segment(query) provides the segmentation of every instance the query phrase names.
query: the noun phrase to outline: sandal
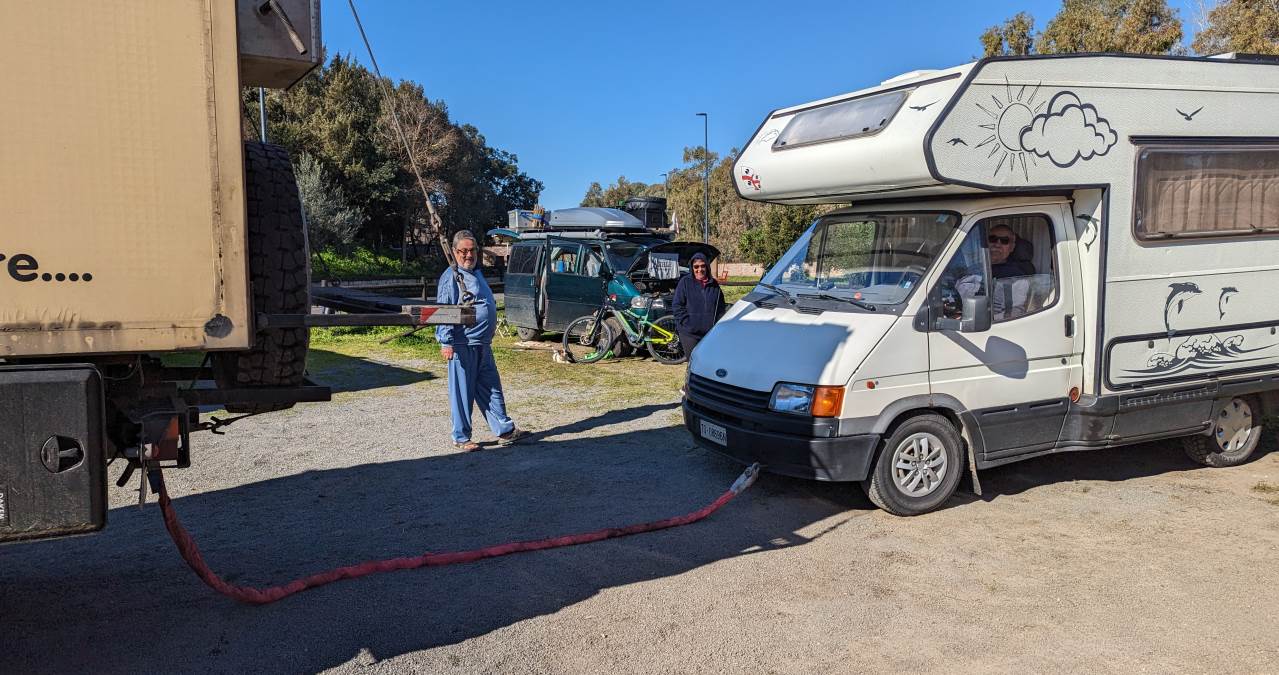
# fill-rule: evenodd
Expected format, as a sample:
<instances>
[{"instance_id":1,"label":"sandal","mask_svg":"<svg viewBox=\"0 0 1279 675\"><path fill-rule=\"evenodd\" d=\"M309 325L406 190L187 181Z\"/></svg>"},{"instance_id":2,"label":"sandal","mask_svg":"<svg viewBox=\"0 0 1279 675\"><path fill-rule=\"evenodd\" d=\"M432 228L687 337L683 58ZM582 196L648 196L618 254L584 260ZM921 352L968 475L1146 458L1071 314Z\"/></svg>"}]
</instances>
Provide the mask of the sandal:
<instances>
[{"instance_id":1,"label":"sandal","mask_svg":"<svg viewBox=\"0 0 1279 675\"><path fill-rule=\"evenodd\" d=\"M511 445L528 436L530 432L516 427L506 434L498 436L497 445L503 447Z\"/></svg>"},{"instance_id":2,"label":"sandal","mask_svg":"<svg viewBox=\"0 0 1279 675\"><path fill-rule=\"evenodd\" d=\"M459 450L466 452L471 452L480 450L481 446L477 443L473 441L467 441L463 442L454 442L454 447Z\"/></svg>"}]
</instances>

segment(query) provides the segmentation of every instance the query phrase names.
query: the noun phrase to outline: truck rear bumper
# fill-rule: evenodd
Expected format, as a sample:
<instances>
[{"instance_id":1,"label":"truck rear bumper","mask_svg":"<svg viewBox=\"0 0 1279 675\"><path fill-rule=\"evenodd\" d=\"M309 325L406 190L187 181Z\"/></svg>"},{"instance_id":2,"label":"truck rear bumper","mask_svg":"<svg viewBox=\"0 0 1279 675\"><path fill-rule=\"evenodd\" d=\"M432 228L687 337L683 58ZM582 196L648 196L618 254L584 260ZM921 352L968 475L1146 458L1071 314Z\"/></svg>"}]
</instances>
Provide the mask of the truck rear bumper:
<instances>
[{"instance_id":1,"label":"truck rear bumper","mask_svg":"<svg viewBox=\"0 0 1279 675\"><path fill-rule=\"evenodd\" d=\"M712 411L686 399L683 403L683 411L686 428L699 445L744 463L760 462L767 471L778 474L814 480L843 482L864 480L868 476L880 438L878 434L843 436L824 438L767 432L747 428L726 415ZM701 426L703 421L726 430L726 444L722 445L703 436Z\"/></svg>"}]
</instances>

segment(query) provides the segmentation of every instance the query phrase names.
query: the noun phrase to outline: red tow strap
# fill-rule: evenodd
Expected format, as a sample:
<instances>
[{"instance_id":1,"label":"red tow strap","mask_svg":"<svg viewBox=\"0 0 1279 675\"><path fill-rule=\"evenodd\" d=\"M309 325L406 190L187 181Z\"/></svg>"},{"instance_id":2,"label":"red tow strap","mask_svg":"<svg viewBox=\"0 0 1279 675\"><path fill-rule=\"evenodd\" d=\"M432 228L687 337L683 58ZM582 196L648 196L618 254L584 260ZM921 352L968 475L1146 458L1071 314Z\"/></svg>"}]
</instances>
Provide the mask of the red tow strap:
<instances>
[{"instance_id":1,"label":"red tow strap","mask_svg":"<svg viewBox=\"0 0 1279 675\"><path fill-rule=\"evenodd\" d=\"M464 563L521 552L558 548L686 525L702 520L722 507L750 486L758 476L759 464L753 464L745 470L728 490L707 506L687 514L652 522L538 540L506 543L468 551L424 554L417 556L366 562L339 568L294 580L285 585L262 589L233 585L222 579L206 565L195 542L179 521L160 470L153 470L158 482L159 501L165 526L184 560L207 585L226 596L249 604L268 604L302 591L345 579L351 579L384 572Z\"/></svg>"}]
</instances>

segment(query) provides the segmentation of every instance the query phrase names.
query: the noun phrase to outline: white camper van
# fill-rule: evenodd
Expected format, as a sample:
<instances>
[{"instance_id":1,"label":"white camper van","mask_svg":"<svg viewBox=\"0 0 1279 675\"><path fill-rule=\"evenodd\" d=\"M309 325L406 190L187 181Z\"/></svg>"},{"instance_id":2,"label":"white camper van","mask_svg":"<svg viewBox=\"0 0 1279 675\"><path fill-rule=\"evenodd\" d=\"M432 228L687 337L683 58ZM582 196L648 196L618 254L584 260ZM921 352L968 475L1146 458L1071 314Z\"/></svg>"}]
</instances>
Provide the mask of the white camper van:
<instances>
[{"instance_id":1,"label":"white camper van","mask_svg":"<svg viewBox=\"0 0 1279 675\"><path fill-rule=\"evenodd\" d=\"M1058 57L995 58L946 70L909 73L870 89L772 112L735 162L736 187L743 198L784 204L853 203L818 219L742 301L737 302L692 355L683 410L687 428L700 444L778 473L834 481L860 481L876 505L900 515L934 510L952 495L963 473L1054 452L1116 447L1154 439L1183 437L1190 456L1211 466L1245 462L1257 447L1263 414L1275 409L1279 375L1279 62L1261 57L1157 58L1114 55L1074 55Z\"/></svg>"}]
</instances>

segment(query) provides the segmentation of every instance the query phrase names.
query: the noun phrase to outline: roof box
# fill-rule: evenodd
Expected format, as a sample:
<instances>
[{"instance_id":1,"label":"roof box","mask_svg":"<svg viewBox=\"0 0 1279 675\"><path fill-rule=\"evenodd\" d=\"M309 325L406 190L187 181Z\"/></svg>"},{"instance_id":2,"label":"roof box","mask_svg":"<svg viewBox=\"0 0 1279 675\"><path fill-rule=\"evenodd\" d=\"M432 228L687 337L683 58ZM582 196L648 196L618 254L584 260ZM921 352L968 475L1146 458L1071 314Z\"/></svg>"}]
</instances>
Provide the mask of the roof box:
<instances>
[{"instance_id":1,"label":"roof box","mask_svg":"<svg viewBox=\"0 0 1279 675\"><path fill-rule=\"evenodd\" d=\"M644 230L644 224L637 218L619 209L611 208L582 207L578 208L560 209L548 212L547 229L554 230L612 230L625 229Z\"/></svg>"}]
</instances>

